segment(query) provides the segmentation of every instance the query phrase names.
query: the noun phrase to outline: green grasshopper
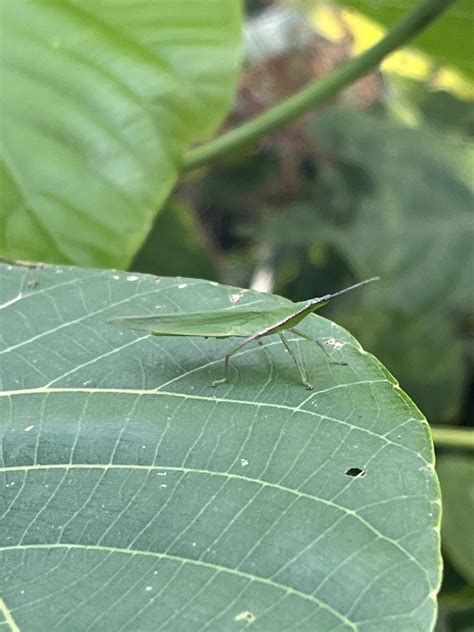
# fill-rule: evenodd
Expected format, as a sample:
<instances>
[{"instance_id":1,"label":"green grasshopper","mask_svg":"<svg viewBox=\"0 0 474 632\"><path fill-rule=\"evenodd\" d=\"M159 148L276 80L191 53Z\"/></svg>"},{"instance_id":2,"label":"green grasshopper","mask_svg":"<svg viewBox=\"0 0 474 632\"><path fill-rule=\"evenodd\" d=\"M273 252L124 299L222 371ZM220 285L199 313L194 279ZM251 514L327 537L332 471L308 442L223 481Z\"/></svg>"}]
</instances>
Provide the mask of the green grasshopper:
<instances>
[{"instance_id":1,"label":"green grasshopper","mask_svg":"<svg viewBox=\"0 0 474 632\"><path fill-rule=\"evenodd\" d=\"M244 306L226 309L178 314L164 314L156 316L132 317L110 320L109 324L132 329L147 331L156 336L177 336L215 338L243 337L244 341L224 357L224 377L213 382L213 386L226 382L228 377L230 358L246 345L255 340L260 344L260 338L277 333L292 358L300 374L302 384L312 391L312 386L308 381L304 367L291 347L283 332L287 330L300 337L311 340L309 336L295 328L302 320L334 298L379 279L374 277L351 286L335 293L287 305L272 307L251 308ZM314 340L328 356L326 349L319 340Z\"/></svg>"}]
</instances>

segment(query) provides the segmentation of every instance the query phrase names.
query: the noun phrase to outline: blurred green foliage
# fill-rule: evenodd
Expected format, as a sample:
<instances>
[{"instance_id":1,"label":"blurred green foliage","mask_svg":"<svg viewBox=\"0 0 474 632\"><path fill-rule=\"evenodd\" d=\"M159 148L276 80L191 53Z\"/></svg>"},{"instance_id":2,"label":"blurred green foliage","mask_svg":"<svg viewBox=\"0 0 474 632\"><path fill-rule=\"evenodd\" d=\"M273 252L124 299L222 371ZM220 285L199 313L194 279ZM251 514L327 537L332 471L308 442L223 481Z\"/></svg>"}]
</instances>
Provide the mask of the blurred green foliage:
<instances>
[{"instance_id":1,"label":"blurred green foliage","mask_svg":"<svg viewBox=\"0 0 474 632\"><path fill-rule=\"evenodd\" d=\"M467 454L451 452L438 457L437 468L442 490L443 508L443 518L442 539L445 558L444 580L439 603L439 619L436 632L471 632L474 619L474 532L472 528L474 512L474 459Z\"/></svg>"},{"instance_id":2,"label":"blurred green foliage","mask_svg":"<svg viewBox=\"0 0 474 632\"><path fill-rule=\"evenodd\" d=\"M424 32L415 39L413 45L432 56L437 63L456 67L469 77L474 78L473 48L472 41L474 25L474 8L471 0L458 0L458 2L429 29ZM410 8L411 3L395 3L390 0L341 0L341 4L358 10L362 13L386 26L390 26L398 22Z\"/></svg>"},{"instance_id":3,"label":"blurred green foliage","mask_svg":"<svg viewBox=\"0 0 474 632\"><path fill-rule=\"evenodd\" d=\"M157 217L153 226L145 242L130 267L133 271L156 274L157 269L162 276L175 276L178 268L180 276L192 277L213 280L217 279L217 262L212 255L211 245L205 234L195 213L191 207L177 198L172 198Z\"/></svg>"},{"instance_id":4,"label":"blurred green foliage","mask_svg":"<svg viewBox=\"0 0 474 632\"><path fill-rule=\"evenodd\" d=\"M466 142L474 136L474 108L472 102L460 98L452 93L442 89L432 90L424 82L413 80L392 74L391 78L392 96L391 102L386 103L387 107L394 103L402 106L408 118L416 128L422 126L431 129L454 135L454 138Z\"/></svg>"},{"instance_id":5,"label":"blurred green foliage","mask_svg":"<svg viewBox=\"0 0 474 632\"><path fill-rule=\"evenodd\" d=\"M443 522L443 545L448 551L452 562L457 571L466 578L470 585L474 588L474 533L472 521L474 514L474 460L468 456L449 454L438 459L437 469L442 487L444 507L445 512Z\"/></svg>"}]
</instances>

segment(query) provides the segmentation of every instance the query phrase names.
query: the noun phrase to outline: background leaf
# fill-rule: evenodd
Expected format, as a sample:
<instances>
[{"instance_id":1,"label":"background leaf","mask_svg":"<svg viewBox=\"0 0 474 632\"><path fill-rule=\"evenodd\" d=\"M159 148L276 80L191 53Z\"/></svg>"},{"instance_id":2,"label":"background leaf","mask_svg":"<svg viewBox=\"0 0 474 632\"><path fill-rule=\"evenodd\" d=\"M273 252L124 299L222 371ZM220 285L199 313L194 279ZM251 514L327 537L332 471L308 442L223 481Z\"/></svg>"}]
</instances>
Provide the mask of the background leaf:
<instances>
[{"instance_id":1,"label":"background leaf","mask_svg":"<svg viewBox=\"0 0 474 632\"><path fill-rule=\"evenodd\" d=\"M38 1L19 0L2 4L2 147L0 159L1 186L4 197L0 213L0 250L6 257L109 267L126 267L145 238L157 213L176 181L182 154L189 143L213 132L230 106L237 74L240 45L240 4L234 0L179 2L173 0L96 2L82 0Z\"/></svg>"},{"instance_id":2,"label":"background leaf","mask_svg":"<svg viewBox=\"0 0 474 632\"><path fill-rule=\"evenodd\" d=\"M474 74L472 34L474 26L474 12L471 0L458 0L446 13L413 41L414 46L431 55L441 64L455 66L472 79ZM341 4L358 10L388 27L392 27L404 18L415 5L410 2L395 3L390 0L342 0Z\"/></svg>"},{"instance_id":3,"label":"background leaf","mask_svg":"<svg viewBox=\"0 0 474 632\"><path fill-rule=\"evenodd\" d=\"M248 348L234 358L231 383L214 389L211 381L222 374L222 357L233 341L149 337L106 325L108 318L148 313L280 304L284 299L200 281L71 268L27 268L2 266L1 333L2 391L0 395L1 469L0 586L5 612L22 630L140 629L154 631L242 629L251 620L255 630L357 630L365 632L433 629L435 613L434 597L440 581L439 532L439 491L433 467L433 453L425 420L376 359L364 352L347 332L319 316L310 316L301 327L325 341L330 354L348 365L332 364L312 341L293 340L316 387L311 394L302 387L282 344L269 337L263 347Z\"/></svg>"},{"instance_id":4,"label":"background leaf","mask_svg":"<svg viewBox=\"0 0 474 632\"><path fill-rule=\"evenodd\" d=\"M472 518L474 514L474 461L472 457L461 455L444 455L438 459L437 466L442 488L444 508L443 517L443 545L447 550L451 562L458 572L464 576L470 585L474 587L474 536L472 528Z\"/></svg>"},{"instance_id":5,"label":"background leaf","mask_svg":"<svg viewBox=\"0 0 474 632\"><path fill-rule=\"evenodd\" d=\"M150 272L164 276L170 275L188 276L213 280L217 278L217 271L211 255L212 250L211 245L192 208L177 198L173 198L165 206L156 219L153 227L148 236L146 241L131 265L132 269L141 272Z\"/></svg>"}]
</instances>

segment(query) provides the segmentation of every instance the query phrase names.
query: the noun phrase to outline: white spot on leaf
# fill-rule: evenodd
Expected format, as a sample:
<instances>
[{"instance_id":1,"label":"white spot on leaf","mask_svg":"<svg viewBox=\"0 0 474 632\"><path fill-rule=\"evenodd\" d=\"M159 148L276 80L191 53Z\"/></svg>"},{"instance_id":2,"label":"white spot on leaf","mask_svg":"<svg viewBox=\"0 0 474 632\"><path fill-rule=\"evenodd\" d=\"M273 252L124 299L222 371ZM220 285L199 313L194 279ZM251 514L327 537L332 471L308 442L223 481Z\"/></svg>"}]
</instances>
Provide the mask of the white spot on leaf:
<instances>
[{"instance_id":1,"label":"white spot on leaf","mask_svg":"<svg viewBox=\"0 0 474 632\"><path fill-rule=\"evenodd\" d=\"M341 349L344 345L345 343L342 342L335 339L335 338L331 338L327 340L326 339L325 344L332 347L337 351Z\"/></svg>"},{"instance_id":2,"label":"white spot on leaf","mask_svg":"<svg viewBox=\"0 0 474 632\"><path fill-rule=\"evenodd\" d=\"M248 611L243 611L235 616L234 619L236 621L246 621L249 623L253 623L256 619L255 615L252 612Z\"/></svg>"}]
</instances>

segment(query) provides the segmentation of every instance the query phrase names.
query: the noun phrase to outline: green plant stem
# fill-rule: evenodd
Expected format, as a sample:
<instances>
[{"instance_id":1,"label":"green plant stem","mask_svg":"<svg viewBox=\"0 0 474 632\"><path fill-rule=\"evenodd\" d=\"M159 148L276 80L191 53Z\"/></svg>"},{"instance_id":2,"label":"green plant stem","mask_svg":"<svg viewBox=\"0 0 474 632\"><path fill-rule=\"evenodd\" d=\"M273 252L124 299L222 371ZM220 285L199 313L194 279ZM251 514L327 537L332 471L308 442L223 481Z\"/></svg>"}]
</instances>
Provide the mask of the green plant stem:
<instances>
[{"instance_id":1,"label":"green plant stem","mask_svg":"<svg viewBox=\"0 0 474 632\"><path fill-rule=\"evenodd\" d=\"M474 431L472 430L460 428L444 426L431 426L432 437L436 445L440 446L453 447L464 449L474 450Z\"/></svg>"},{"instance_id":2,"label":"green plant stem","mask_svg":"<svg viewBox=\"0 0 474 632\"><path fill-rule=\"evenodd\" d=\"M406 43L424 29L447 9L456 0L426 0L399 24L389 31L383 39L364 53L348 62L324 78L316 81L296 94L248 122L188 152L181 169L185 172L204 166L227 154L272 132L333 97L339 92L376 68L381 61L389 54Z\"/></svg>"}]
</instances>

